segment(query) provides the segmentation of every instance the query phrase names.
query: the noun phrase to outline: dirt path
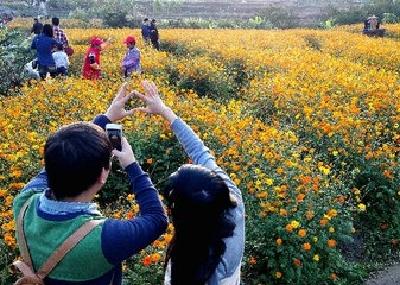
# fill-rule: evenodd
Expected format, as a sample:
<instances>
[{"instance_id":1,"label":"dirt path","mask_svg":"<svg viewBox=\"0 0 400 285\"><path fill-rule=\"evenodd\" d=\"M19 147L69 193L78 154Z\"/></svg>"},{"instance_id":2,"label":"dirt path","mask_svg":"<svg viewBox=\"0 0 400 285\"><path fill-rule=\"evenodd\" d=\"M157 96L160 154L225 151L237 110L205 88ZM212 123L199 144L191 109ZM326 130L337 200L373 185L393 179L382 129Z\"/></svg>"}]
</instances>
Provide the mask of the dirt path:
<instances>
[{"instance_id":1,"label":"dirt path","mask_svg":"<svg viewBox=\"0 0 400 285\"><path fill-rule=\"evenodd\" d=\"M386 270L376 273L374 278L370 279L365 282L365 285L395 285L400 284L400 264L396 264L398 265L393 265L387 268Z\"/></svg>"}]
</instances>

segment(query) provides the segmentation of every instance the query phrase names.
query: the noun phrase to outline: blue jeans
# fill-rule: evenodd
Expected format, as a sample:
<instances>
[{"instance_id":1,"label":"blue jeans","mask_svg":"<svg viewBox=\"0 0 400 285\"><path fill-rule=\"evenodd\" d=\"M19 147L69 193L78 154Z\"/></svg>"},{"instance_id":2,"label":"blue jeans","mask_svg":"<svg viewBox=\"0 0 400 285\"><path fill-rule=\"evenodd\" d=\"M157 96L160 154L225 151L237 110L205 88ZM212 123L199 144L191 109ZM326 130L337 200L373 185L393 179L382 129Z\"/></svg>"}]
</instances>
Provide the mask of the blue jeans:
<instances>
[{"instance_id":1,"label":"blue jeans","mask_svg":"<svg viewBox=\"0 0 400 285\"><path fill-rule=\"evenodd\" d=\"M64 67L61 67L57 68L57 75L68 76L68 70Z\"/></svg>"}]
</instances>

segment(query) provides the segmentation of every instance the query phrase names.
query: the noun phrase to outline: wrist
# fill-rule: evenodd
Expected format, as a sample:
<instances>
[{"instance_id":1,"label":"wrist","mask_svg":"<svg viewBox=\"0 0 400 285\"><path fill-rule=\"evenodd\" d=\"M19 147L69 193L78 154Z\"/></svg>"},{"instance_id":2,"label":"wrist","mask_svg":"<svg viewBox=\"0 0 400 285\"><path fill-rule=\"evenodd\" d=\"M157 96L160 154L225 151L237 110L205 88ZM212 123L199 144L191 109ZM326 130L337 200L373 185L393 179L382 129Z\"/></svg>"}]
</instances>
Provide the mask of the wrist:
<instances>
[{"instance_id":1,"label":"wrist","mask_svg":"<svg viewBox=\"0 0 400 285\"><path fill-rule=\"evenodd\" d=\"M161 115L161 116L172 124L172 123L176 118L177 120L177 115L173 112L171 108L167 107L166 107L162 110Z\"/></svg>"}]
</instances>

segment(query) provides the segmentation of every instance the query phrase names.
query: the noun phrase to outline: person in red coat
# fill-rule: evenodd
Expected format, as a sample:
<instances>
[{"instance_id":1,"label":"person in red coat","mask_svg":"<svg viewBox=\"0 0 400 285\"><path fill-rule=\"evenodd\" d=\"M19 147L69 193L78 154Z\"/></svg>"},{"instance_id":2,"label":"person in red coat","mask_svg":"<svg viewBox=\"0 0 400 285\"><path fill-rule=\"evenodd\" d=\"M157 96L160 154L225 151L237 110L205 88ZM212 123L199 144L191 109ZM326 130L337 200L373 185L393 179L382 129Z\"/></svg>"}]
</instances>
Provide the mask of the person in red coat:
<instances>
[{"instance_id":1,"label":"person in red coat","mask_svg":"<svg viewBox=\"0 0 400 285\"><path fill-rule=\"evenodd\" d=\"M90 40L90 47L86 53L85 55L83 68L82 73L82 75L84 79L93 80L97 80L101 79L101 73L100 58L102 47L104 43L103 39L102 39L98 37L95 37Z\"/></svg>"}]
</instances>

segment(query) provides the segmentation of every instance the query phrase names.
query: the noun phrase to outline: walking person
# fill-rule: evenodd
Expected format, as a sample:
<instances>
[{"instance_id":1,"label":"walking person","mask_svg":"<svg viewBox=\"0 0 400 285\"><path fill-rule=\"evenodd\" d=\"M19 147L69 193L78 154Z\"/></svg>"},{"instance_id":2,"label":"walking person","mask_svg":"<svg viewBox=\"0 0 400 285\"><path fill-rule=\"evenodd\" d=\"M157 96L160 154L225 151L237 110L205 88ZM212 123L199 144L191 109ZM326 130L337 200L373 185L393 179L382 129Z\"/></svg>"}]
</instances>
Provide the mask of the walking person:
<instances>
[{"instance_id":1,"label":"walking person","mask_svg":"<svg viewBox=\"0 0 400 285\"><path fill-rule=\"evenodd\" d=\"M150 27L150 37L152 45L154 49L159 50L159 33L158 29L156 25L156 20L154 19L152 19Z\"/></svg>"},{"instance_id":2,"label":"walking person","mask_svg":"<svg viewBox=\"0 0 400 285\"><path fill-rule=\"evenodd\" d=\"M69 46L69 42L64 30L59 27L59 18L55 17L52 18L53 35L55 39L65 47Z\"/></svg>"},{"instance_id":3,"label":"walking person","mask_svg":"<svg viewBox=\"0 0 400 285\"><path fill-rule=\"evenodd\" d=\"M127 46L128 49L126 54L122 61L121 66L121 71L123 75L123 76L128 77L134 72L139 72L141 71L140 58L140 50L135 46L136 42L135 37L131 36L128 36L125 40L124 42Z\"/></svg>"},{"instance_id":4,"label":"walking person","mask_svg":"<svg viewBox=\"0 0 400 285\"><path fill-rule=\"evenodd\" d=\"M101 79L101 73L100 58L101 54L102 46L104 43L103 39L102 39L98 37L93 37L90 41L90 46L84 57L84 62L82 71L82 75L84 79L91 80L97 80Z\"/></svg>"},{"instance_id":5,"label":"walking person","mask_svg":"<svg viewBox=\"0 0 400 285\"><path fill-rule=\"evenodd\" d=\"M52 53L53 48L57 46L57 41L53 37L53 31L51 25L47 24L43 26L43 33L34 38L32 43L31 48L37 51L37 58L39 75L43 80L49 71L51 77L55 77L57 75L55 63L53 58Z\"/></svg>"},{"instance_id":6,"label":"walking person","mask_svg":"<svg viewBox=\"0 0 400 285\"><path fill-rule=\"evenodd\" d=\"M149 18L145 18L141 26L141 32L142 38L145 43L149 43L150 39L150 25L148 19Z\"/></svg>"},{"instance_id":7,"label":"walking person","mask_svg":"<svg viewBox=\"0 0 400 285\"><path fill-rule=\"evenodd\" d=\"M194 164L183 165L170 176L170 182L164 193L164 198L168 206L174 228L174 233L166 255L165 285L182 285L186 284L195 285L240 285L241 260L244 252L245 232L245 210L242 198L241 192L230 178L217 164L210 151L188 125L171 110L160 98L156 86L152 83L144 82L145 95L135 92L136 96L146 103L146 107L136 109L148 114L161 115L170 125L172 130L187 154Z\"/></svg>"},{"instance_id":8,"label":"walking person","mask_svg":"<svg viewBox=\"0 0 400 285\"><path fill-rule=\"evenodd\" d=\"M32 33L37 36L38 35L41 33L42 33L43 29L43 24L41 23L40 22L38 18L34 18L34 22L32 27L31 30L31 35Z\"/></svg>"},{"instance_id":9,"label":"walking person","mask_svg":"<svg viewBox=\"0 0 400 285\"><path fill-rule=\"evenodd\" d=\"M44 168L36 177L31 180L14 200L13 211L16 222L16 232L18 236L18 243L23 259L13 264L32 276L28 284L65 285L120 285L122 281L122 262L142 250L166 231L167 219L157 191L147 173L143 171L126 139L122 138L122 151L115 151L104 130L107 124L118 121L133 114L132 110L126 111L125 106L131 95L126 95L126 83L122 87L105 114L95 117L94 124L86 123L76 123L63 127L47 138L44 149ZM119 220L108 218L102 215L93 199L99 193L106 182L111 169L112 155L118 158L119 162L125 171L130 182L130 190L139 205L140 215L128 220Z\"/></svg>"},{"instance_id":10,"label":"walking person","mask_svg":"<svg viewBox=\"0 0 400 285\"><path fill-rule=\"evenodd\" d=\"M53 52L53 54L52 55L55 62L56 67L57 75L67 76L68 75L69 59L66 53L65 53L63 45L60 43L58 43L57 46L57 51Z\"/></svg>"}]
</instances>

